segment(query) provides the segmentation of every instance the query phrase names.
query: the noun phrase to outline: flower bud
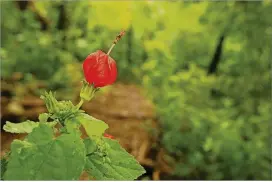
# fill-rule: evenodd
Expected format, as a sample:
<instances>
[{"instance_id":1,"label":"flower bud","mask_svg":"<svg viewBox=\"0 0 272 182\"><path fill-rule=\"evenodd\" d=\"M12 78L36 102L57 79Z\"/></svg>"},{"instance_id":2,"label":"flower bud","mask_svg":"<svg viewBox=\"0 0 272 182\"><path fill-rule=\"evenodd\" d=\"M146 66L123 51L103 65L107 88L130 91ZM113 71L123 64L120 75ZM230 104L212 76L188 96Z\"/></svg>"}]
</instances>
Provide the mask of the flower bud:
<instances>
[{"instance_id":1,"label":"flower bud","mask_svg":"<svg viewBox=\"0 0 272 182\"><path fill-rule=\"evenodd\" d=\"M59 111L58 105L58 101L55 98L55 97L51 91L49 93L45 92L46 93L39 98L43 99L46 105L47 109L51 114L56 113Z\"/></svg>"},{"instance_id":2,"label":"flower bud","mask_svg":"<svg viewBox=\"0 0 272 182\"><path fill-rule=\"evenodd\" d=\"M80 92L80 98L86 101L90 101L94 96L95 92L99 90L99 88L95 88L93 84L90 84L84 80L83 83L83 85Z\"/></svg>"}]
</instances>

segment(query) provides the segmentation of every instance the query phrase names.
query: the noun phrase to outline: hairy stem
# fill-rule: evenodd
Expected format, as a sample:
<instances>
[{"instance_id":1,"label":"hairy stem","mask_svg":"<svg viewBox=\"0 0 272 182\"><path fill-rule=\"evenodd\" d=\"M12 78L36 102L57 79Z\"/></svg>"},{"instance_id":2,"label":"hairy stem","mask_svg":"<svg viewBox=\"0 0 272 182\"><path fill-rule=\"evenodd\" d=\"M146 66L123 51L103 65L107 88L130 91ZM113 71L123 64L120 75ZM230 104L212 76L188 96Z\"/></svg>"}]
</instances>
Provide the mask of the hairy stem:
<instances>
[{"instance_id":1,"label":"hairy stem","mask_svg":"<svg viewBox=\"0 0 272 182\"><path fill-rule=\"evenodd\" d=\"M81 107L84 102L84 100L82 98L79 103L78 103L76 107L79 109Z\"/></svg>"}]
</instances>

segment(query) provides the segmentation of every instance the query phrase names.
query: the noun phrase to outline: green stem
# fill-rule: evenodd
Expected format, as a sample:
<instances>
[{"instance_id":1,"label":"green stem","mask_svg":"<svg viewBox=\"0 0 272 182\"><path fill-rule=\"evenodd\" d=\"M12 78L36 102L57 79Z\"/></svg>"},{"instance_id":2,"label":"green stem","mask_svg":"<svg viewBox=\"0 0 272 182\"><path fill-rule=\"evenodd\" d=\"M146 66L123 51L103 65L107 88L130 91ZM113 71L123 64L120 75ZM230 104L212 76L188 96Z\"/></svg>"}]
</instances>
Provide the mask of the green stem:
<instances>
[{"instance_id":1,"label":"green stem","mask_svg":"<svg viewBox=\"0 0 272 182\"><path fill-rule=\"evenodd\" d=\"M79 109L81 107L84 102L84 100L82 98L79 103L78 103L76 107Z\"/></svg>"}]
</instances>

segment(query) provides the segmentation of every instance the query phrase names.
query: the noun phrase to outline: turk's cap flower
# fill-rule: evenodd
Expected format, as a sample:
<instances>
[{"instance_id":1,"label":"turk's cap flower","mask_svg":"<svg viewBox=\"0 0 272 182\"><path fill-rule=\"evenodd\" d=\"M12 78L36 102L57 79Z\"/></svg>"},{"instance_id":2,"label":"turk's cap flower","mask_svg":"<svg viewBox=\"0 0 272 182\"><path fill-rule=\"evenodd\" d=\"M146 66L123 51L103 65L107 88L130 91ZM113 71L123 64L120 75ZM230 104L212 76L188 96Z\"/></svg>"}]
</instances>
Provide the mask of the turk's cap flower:
<instances>
[{"instance_id":1,"label":"turk's cap flower","mask_svg":"<svg viewBox=\"0 0 272 182\"><path fill-rule=\"evenodd\" d=\"M99 87L103 87L114 83L117 77L117 68L115 60L113 59L107 54L100 50L97 50L97 51L87 56L83 63L83 70L86 81L90 84L93 84L95 88Z\"/></svg>"},{"instance_id":2,"label":"turk's cap flower","mask_svg":"<svg viewBox=\"0 0 272 182\"><path fill-rule=\"evenodd\" d=\"M125 33L125 31L121 31L116 37L107 54L100 50L98 50L94 52L87 56L83 63L83 70L86 81L90 84L93 84L94 88L101 87L102 87L113 84L116 80L117 76L117 68L115 60L109 55L113 48L122 37Z\"/></svg>"}]
</instances>

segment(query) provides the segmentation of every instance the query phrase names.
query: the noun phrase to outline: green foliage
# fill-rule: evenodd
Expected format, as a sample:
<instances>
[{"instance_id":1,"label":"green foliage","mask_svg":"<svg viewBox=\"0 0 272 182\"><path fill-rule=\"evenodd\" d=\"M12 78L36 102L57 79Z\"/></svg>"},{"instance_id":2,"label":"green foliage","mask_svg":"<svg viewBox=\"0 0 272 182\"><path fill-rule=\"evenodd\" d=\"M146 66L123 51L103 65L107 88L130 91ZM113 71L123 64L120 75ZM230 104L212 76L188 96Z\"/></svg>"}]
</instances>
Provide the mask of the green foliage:
<instances>
[{"instance_id":1,"label":"green foliage","mask_svg":"<svg viewBox=\"0 0 272 182\"><path fill-rule=\"evenodd\" d=\"M40 14L51 22L48 30L43 31L33 12L29 8L25 11L20 11L14 2L1 2L2 10L1 14L3 18L1 35L2 45L0 52L2 67L1 77L8 78L13 72L32 73L35 77L48 81L48 87L55 89L66 87L81 76L81 66L74 63L83 61L88 54L98 49L107 51L114 36L123 28L127 29L127 33L114 49L111 55L116 61L118 65L118 80L125 81L136 81L145 87L156 105L162 131L162 145L174 159L176 168L174 173L184 179L205 179L209 180L230 179L234 180L239 179L269 179L271 157L268 152L270 147L269 138L269 123L271 119L271 71L270 53L272 29L271 24L272 5L271 1L247 2L189 2L173 1L169 2L135 1L114 2L76 1L67 3L62 1L52 2L38 2L34 4ZM97 121L90 118L89 122L84 119L81 123L75 119L68 127L72 130L82 124L89 135L101 135L106 128ZM222 55L215 74L207 77L207 72L214 54L218 38L223 34L225 38L222 49ZM65 29L58 29L58 19L60 14L59 5L63 5L66 11L67 25ZM62 125L67 116L76 117L76 108L73 116L68 113L57 114L55 118L62 117ZM96 132L91 129L93 124L99 124L94 128L101 128ZM64 108L69 105L73 108L70 102L62 102ZM95 144L89 151L96 150ZM94 137L95 142L102 142Z\"/></svg>"},{"instance_id":2,"label":"green foliage","mask_svg":"<svg viewBox=\"0 0 272 182\"><path fill-rule=\"evenodd\" d=\"M6 158L1 158L1 172L3 180L78 180L84 169L88 171L89 175L93 178L103 180L109 179L108 170L111 169L110 179L116 180L120 179L124 179L128 180L135 179L144 173L145 171L134 158L123 149L121 147L118 142L101 138L108 125L103 122L81 112L78 107L67 101L57 101L51 92L45 94L43 97L50 114L43 113L39 115L40 122L27 121L22 123L16 124L7 122L4 128L6 131L14 133L29 133L24 140L14 140L11 145L10 155ZM83 140L81 137L82 134L79 129L82 124L90 138ZM63 125L61 129L52 128L56 125L57 121ZM52 122L46 122L49 118L55 120ZM57 137L56 133L60 133Z\"/></svg>"},{"instance_id":3,"label":"green foliage","mask_svg":"<svg viewBox=\"0 0 272 182\"><path fill-rule=\"evenodd\" d=\"M271 110L270 95L271 95L270 76L269 48L270 44L268 40L271 35L271 19L264 18L260 20L259 16L267 17L271 12L272 3L256 2L227 2L221 3L213 2L208 4L205 11L199 17L199 21L202 25L202 31L180 31L171 41L167 42L160 38L156 31L150 41L145 45L148 50L148 58L138 73L143 78L142 82L148 90L150 96L156 104L161 128L161 143L174 163L175 169L174 174L184 179L218 180L229 179L235 180L258 179L266 180L270 179L271 159L269 152L269 123L272 119L269 110ZM225 35L221 58L216 74L207 76L208 68L211 62L218 39L220 35ZM188 3L183 9L191 8L196 7L194 3Z\"/></svg>"},{"instance_id":4,"label":"green foliage","mask_svg":"<svg viewBox=\"0 0 272 182\"><path fill-rule=\"evenodd\" d=\"M162 128L162 144L169 153L169 155L175 162L176 169L173 173L186 179L210 179L214 180L223 179L261 179L265 180L270 178L270 167L271 157L269 153L269 122L272 118L269 116L268 108L271 108L268 103L260 105L257 113L255 115L253 110L249 110L248 113L242 110L245 103L234 106L235 100L228 95L219 99L212 98L210 93L211 89L214 84L214 78L208 78L204 71L201 75L201 70L191 68L187 72L183 72L162 83L160 90L164 92L152 92L153 97L156 104L160 118L160 124Z\"/></svg>"},{"instance_id":5,"label":"green foliage","mask_svg":"<svg viewBox=\"0 0 272 182\"><path fill-rule=\"evenodd\" d=\"M2 157L1 160L1 165L0 163L1 167L1 180L3 180L4 173L6 172L8 162L7 157L9 156L6 155Z\"/></svg>"},{"instance_id":6,"label":"green foliage","mask_svg":"<svg viewBox=\"0 0 272 182\"><path fill-rule=\"evenodd\" d=\"M71 101L57 101L54 94L51 92L47 93L46 91L45 94L41 96L41 99L43 99L49 112L51 115L50 117L53 119L58 119L63 125L63 121L64 123L66 119L74 117L79 114L83 112L84 111L79 110L76 106L75 107Z\"/></svg>"},{"instance_id":7,"label":"green foliage","mask_svg":"<svg viewBox=\"0 0 272 182\"><path fill-rule=\"evenodd\" d=\"M90 175L96 179L97 180L133 180L144 173L145 173L145 171L134 158L134 157L125 151L120 145L117 141L105 138L103 140L104 145L108 145L107 155L105 156L104 160L101 160L101 156L97 153L93 152L88 154L87 161L85 167L85 169L88 173ZM95 145L90 141L92 140L88 140L85 144L87 148L93 148L92 146ZM93 151L93 149L92 150L89 151Z\"/></svg>"},{"instance_id":8,"label":"green foliage","mask_svg":"<svg viewBox=\"0 0 272 182\"><path fill-rule=\"evenodd\" d=\"M79 114L75 119L79 121L85 129L89 137L96 136L100 136L104 133L107 128L108 130L108 125L104 122L86 114Z\"/></svg>"},{"instance_id":9,"label":"green foliage","mask_svg":"<svg viewBox=\"0 0 272 182\"><path fill-rule=\"evenodd\" d=\"M40 114L38 119L39 119L40 122L47 122L48 118L49 120L50 114L46 113L41 113L43 114Z\"/></svg>"},{"instance_id":10,"label":"green foliage","mask_svg":"<svg viewBox=\"0 0 272 182\"><path fill-rule=\"evenodd\" d=\"M67 134L63 134L55 139L54 140L53 130L49 126L44 124L40 124L39 127L35 128L32 133L30 133L24 141L15 140L11 146L11 155L7 166L7 170L4 177L5 180L74 180L78 179L82 172L84 166L85 158L85 148L82 140L79 135L75 135L74 133Z\"/></svg>"},{"instance_id":11,"label":"green foliage","mask_svg":"<svg viewBox=\"0 0 272 182\"><path fill-rule=\"evenodd\" d=\"M37 122L32 121L28 120L27 121L19 123L12 123L8 121L6 123L3 128L6 131L12 133L31 133L33 129L39 126L39 123ZM58 123L54 121L52 122L44 123L50 126L51 127L53 127Z\"/></svg>"},{"instance_id":12,"label":"green foliage","mask_svg":"<svg viewBox=\"0 0 272 182\"><path fill-rule=\"evenodd\" d=\"M20 72L24 74L31 73L36 78L40 80L46 80L48 87L55 90L56 89L67 88L67 85L71 85L76 77L82 76L78 70L71 78L70 65L72 63L74 68L76 62L83 59L89 52L84 52L78 59L77 52L69 50L67 44L74 45L75 43L74 37L69 37L69 30L65 31L60 30L57 25L59 16L58 10L59 2L33 2L33 8L28 7L25 11L20 11L16 2L1 2L2 10L1 16L5 21L1 21L1 38L2 42L1 47L1 63L3 70L1 73L1 77L8 78L15 72ZM43 30L41 27L42 21L47 24L47 30ZM14 12L12 16L9 16L10 12ZM39 22L37 16L41 17Z\"/></svg>"}]
</instances>

